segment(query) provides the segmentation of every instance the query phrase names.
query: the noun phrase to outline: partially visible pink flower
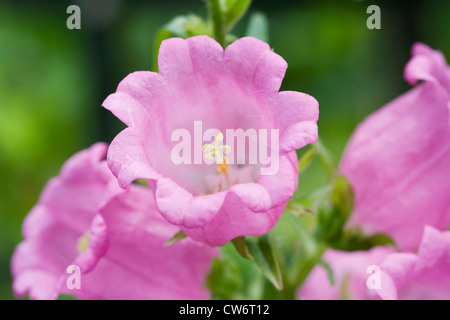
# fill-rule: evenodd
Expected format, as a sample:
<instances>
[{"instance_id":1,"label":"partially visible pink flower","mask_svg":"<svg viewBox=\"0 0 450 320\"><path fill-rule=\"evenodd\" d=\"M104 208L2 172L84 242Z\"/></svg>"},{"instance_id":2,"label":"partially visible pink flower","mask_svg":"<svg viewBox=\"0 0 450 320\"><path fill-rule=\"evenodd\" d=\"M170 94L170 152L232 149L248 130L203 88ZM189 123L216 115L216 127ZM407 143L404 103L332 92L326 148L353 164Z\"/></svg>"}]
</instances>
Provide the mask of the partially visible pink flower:
<instances>
[{"instance_id":1,"label":"partially visible pink flower","mask_svg":"<svg viewBox=\"0 0 450 320\"><path fill-rule=\"evenodd\" d=\"M208 293L204 286L204 282L214 251L193 241L182 241L168 248L162 246L178 229L167 223L157 214L152 193L146 188L132 185L128 190L121 189L103 159L107 148L106 144L97 144L75 155L65 163L59 177L53 178L46 187L38 203L28 215L23 226L24 241L17 247L12 260L13 289L16 296L23 296L28 293L30 299L55 299L61 294L70 294L80 298L91 299L178 299L182 298L191 299L208 298ZM79 266L81 273L81 289L68 289L67 280L72 274L65 273L69 265Z\"/></svg>"},{"instance_id":2,"label":"partially visible pink flower","mask_svg":"<svg viewBox=\"0 0 450 320\"><path fill-rule=\"evenodd\" d=\"M419 300L450 300L450 231L439 231L432 227L426 225L423 235L421 243L417 254L409 253L397 253L390 255L380 264L383 275L381 282L381 289L377 291L378 295L384 299Z\"/></svg>"},{"instance_id":3,"label":"partially visible pink flower","mask_svg":"<svg viewBox=\"0 0 450 320\"><path fill-rule=\"evenodd\" d=\"M328 262L334 273L336 283L333 287L329 281L326 270L321 266L317 266L309 276L299 291L299 299L312 299L333 300L345 298L354 299L381 299L417 300L421 299L432 300L450 300L450 231L439 231L432 227L426 226L423 233L422 240L417 254L401 252L399 253L390 248L377 247L369 251L347 252L328 250L324 256L324 260ZM371 288L367 286L368 279L372 284L370 277L379 276L379 288ZM374 265L378 270L368 268Z\"/></svg>"},{"instance_id":4,"label":"partially visible pink flower","mask_svg":"<svg viewBox=\"0 0 450 320\"><path fill-rule=\"evenodd\" d=\"M358 126L347 147L342 160L340 170L349 180L355 193L355 207L351 217L350 225L362 227L366 233L385 233L391 236L403 250L417 249L424 226L429 225L444 231L450 224L450 130L449 121L450 99L450 69L441 53L433 50L423 44L416 44L413 48L413 57L405 68L405 77L409 83L414 84L421 80L421 84L396 99L371 115Z\"/></svg>"},{"instance_id":5,"label":"partially visible pink flower","mask_svg":"<svg viewBox=\"0 0 450 320\"><path fill-rule=\"evenodd\" d=\"M206 286L206 278L209 272L212 260L218 254L218 250L188 238L179 241L167 247L163 245L178 231L177 227L169 223L157 212L152 193L146 188L132 184L124 193L111 200L101 211L107 227L109 247L103 259L100 259L95 269L83 277L83 287L77 295L83 298L94 299L128 299L177 300L181 299L185 300L210 299L210 293Z\"/></svg>"},{"instance_id":6,"label":"partially visible pink flower","mask_svg":"<svg viewBox=\"0 0 450 320\"><path fill-rule=\"evenodd\" d=\"M111 111L128 126L112 142L108 155L108 164L122 187L127 187L134 179L146 178L154 192L157 206L162 215L170 222L179 226L193 238L214 245L221 245L236 237L246 235L263 235L275 225L285 206L297 187L297 159L295 150L317 140L318 103L315 99L303 93L287 91L278 93L287 66L286 62L265 43L254 38L243 38L236 41L224 50L216 41L206 36L200 36L187 39L174 38L163 41L159 54L159 73L147 72L136 72L126 77L119 85L117 91L106 99L103 106ZM171 157L173 148L178 143L170 140L176 129L185 129L194 140L199 134L193 126L196 121L202 125L203 132L209 129L216 129L225 134L227 129L258 130L279 130L279 148L272 146L271 151L279 155L279 170L273 175L260 175L261 164L229 165L229 182L215 165L199 164L175 164ZM202 148L202 142L190 141L192 156Z\"/></svg>"},{"instance_id":7,"label":"partially visible pink flower","mask_svg":"<svg viewBox=\"0 0 450 320\"><path fill-rule=\"evenodd\" d=\"M102 161L106 154L107 144L98 143L87 149L76 154L65 163L58 177L51 179L45 188L37 204L31 211L25 219L22 230L25 240L16 248L12 261L13 289L16 296L23 296L28 292L30 299L56 299L60 293L67 277L66 268L72 264L78 265L84 273L92 269L106 250L106 233L104 221L100 216L96 217L98 210L117 194L123 192L118 186L116 180L107 167L106 161ZM77 250L77 244L80 238L90 230L91 234L90 245L81 255Z\"/></svg>"},{"instance_id":8,"label":"partially visible pink flower","mask_svg":"<svg viewBox=\"0 0 450 320\"><path fill-rule=\"evenodd\" d=\"M299 299L308 300L333 300L348 299L357 300L372 299L376 298L376 292L367 288L367 280L373 271L368 267L375 266L379 266L385 257L394 252L393 248L381 247L377 247L367 251L344 252L330 249L324 254L323 258L330 266L333 272L335 282L333 286L330 282L327 271L324 267L319 265L314 268L298 292Z\"/></svg>"}]
</instances>

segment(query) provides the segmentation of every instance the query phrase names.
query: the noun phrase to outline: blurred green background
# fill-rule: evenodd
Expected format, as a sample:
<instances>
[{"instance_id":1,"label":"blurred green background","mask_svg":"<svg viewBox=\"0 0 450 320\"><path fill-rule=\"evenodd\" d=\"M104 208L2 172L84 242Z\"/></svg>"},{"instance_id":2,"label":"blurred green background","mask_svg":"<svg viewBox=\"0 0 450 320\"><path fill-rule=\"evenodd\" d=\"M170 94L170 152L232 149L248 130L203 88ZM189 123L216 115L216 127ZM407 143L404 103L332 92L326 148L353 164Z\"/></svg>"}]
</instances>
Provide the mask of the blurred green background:
<instances>
[{"instance_id":1,"label":"blurred green background","mask_svg":"<svg viewBox=\"0 0 450 320\"><path fill-rule=\"evenodd\" d=\"M201 0L154 1L120 0L51 1L41 0L20 1L15 0L1 0L0 8L0 299L12 299L10 261L14 248L22 239L20 230L23 219L38 199L40 193L48 179L57 174L63 162L74 153L98 141L109 142L124 126L100 106L109 93L114 92L120 80L133 71L151 69L154 36L158 28L170 21L175 15L193 13L206 17L206 8ZM281 90L294 90L312 94L320 103L319 135L338 160L347 140L357 123L370 113L409 88L403 78L403 68L410 56L411 45L417 41L422 41L450 56L450 1L321 1L296 1L254 0L250 11L267 13L270 29L270 45L290 64ZM307 193L325 182L320 166L315 164L301 177L299 193ZM67 30L66 25L66 9L72 3L81 7L82 30ZM367 6L377 4L381 7L382 30L367 30ZM249 14L232 31L238 36L244 36Z\"/></svg>"}]
</instances>

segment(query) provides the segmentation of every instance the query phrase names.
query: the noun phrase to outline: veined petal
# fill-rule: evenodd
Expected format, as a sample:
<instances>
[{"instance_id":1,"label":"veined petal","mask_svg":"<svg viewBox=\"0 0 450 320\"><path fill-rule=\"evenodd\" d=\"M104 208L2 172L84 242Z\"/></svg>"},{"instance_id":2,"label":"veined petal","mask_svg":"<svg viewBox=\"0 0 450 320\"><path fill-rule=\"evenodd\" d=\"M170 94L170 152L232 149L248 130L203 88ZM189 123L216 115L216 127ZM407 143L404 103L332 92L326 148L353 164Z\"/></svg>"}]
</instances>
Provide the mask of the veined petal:
<instances>
[{"instance_id":1,"label":"veined petal","mask_svg":"<svg viewBox=\"0 0 450 320\"><path fill-rule=\"evenodd\" d=\"M147 179L154 193L155 200L161 215L171 223L175 224L209 244L220 245L239 235L264 233L274 226L285 205L295 191L298 182L295 150L317 140L318 102L309 95L293 92L278 93L287 67L285 60L272 51L267 43L251 37L242 38L234 42L224 50L216 41L206 36L198 36L187 39L173 38L163 41L158 57L159 74L147 73L136 73L127 77L119 87L117 92L107 99L103 104L129 126L114 139L108 153L108 165L123 187L127 187L135 179ZM279 171L275 169L271 176L253 177L251 172L273 167L260 163L228 164L221 168L203 162L204 158L211 160L232 157L233 148L223 138L223 154L217 155L214 137L225 136L228 129L236 135L229 138L238 140L241 133L244 137L277 129L277 135L266 136L271 155L279 154L268 161L280 160ZM255 151L245 145L239 159L250 158L249 153ZM217 130L218 136L203 139L206 130ZM177 162L172 159L175 146L179 152ZM281 141L272 141L276 136ZM126 93L131 99L121 95ZM210 149L205 156L204 151Z\"/></svg>"}]
</instances>

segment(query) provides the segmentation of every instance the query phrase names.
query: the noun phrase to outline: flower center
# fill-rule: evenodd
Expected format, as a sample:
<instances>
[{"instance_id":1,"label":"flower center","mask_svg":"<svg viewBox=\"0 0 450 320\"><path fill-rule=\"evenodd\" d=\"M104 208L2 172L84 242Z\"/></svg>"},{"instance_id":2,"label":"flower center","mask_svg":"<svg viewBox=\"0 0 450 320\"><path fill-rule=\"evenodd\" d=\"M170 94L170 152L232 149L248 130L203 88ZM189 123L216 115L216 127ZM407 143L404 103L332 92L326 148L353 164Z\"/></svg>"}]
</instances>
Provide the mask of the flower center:
<instances>
[{"instance_id":1,"label":"flower center","mask_svg":"<svg viewBox=\"0 0 450 320\"><path fill-rule=\"evenodd\" d=\"M222 133L219 133L216 138L214 145L208 144L203 145L202 150L204 152L207 159L214 159L218 167L217 171L222 174L225 179L228 190L232 185L230 178L229 171L229 165L227 164L227 160L225 155L231 151L230 147L227 145L221 145L224 137ZM222 187L220 182L217 190L221 191Z\"/></svg>"},{"instance_id":2,"label":"flower center","mask_svg":"<svg viewBox=\"0 0 450 320\"><path fill-rule=\"evenodd\" d=\"M84 234L78 239L76 247L79 253L80 253L84 252L87 248L89 243L89 239L91 234L90 235L90 231L88 231Z\"/></svg>"}]
</instances>

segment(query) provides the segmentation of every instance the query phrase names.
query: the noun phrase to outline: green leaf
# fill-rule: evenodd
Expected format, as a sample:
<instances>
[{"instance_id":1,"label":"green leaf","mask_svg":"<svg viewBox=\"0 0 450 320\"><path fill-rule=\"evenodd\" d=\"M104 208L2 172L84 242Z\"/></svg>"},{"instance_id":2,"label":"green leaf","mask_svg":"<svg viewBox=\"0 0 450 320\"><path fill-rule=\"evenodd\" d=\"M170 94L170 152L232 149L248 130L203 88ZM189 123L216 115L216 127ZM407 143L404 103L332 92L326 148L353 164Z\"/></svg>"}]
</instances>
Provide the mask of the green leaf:
<instances>
[{"instance_id":1,"label":"green leaf","mask_svg":"<svg viewBox=\"0 0 450 320\"><path fill-rule=\"evenodd\" d=\"M58 296L58 300L78 300L77 298L71 295L66 294L62 294Z\"/></svg>"},{"instance_id":2,"label":"green leaf","mask_svg":"<svg viewBox=\"0 0 450 320\"><path fill-rule=\"evenodd\" d=\"M269 31L268 20L265 14L258 12L251 14L249 22L247 27L246 36L251 36L261 40L268 43L269 41Z\"/></svg>"},{"instance_id":3,"label":"green leaf","mask_svg":"<svg viewBox=\"0 0 450 320\"><path fill-rule=\"evenodd\" d=\"M373 247L378 246L382 246L391 245L396 246L396 244L394 240L386 234L378 233L367 237L366 238L366 242Z\"/></svg>"},{"instance_id":4,"label":"green leaf","mask_svg":"<svg viewBox=\"0 0 450 320\"><path fill-rule=\"evenodd\" d=\"M320 265L325 268L325 269L327 272L328 278L331 285L334 286L335 282L334 272L333 271L330 265L325 260L321 259L318 263Z\"/></svg>"},{"instance_id":5,"label":"green leaf","mask_svg":"<svg viewBox=\"0 0 450 320\"><path fill-rule=\"evenodd\" d=\"M169 22L169 23L165 25L165 28L171 32L174 36L182 37L183 38L187 37L186 24L190 23L189 22L189 17L185 16L178 16L174 18Z\"/></svg>"},{"instance_id":6,"label":"green leaf","mask_svg":"<svg viewBox=\"0 0 450 320\"><path fill-rule=\"evenodd\" d=\"M354 198L353 191L347 179L343 176L338 176L334 183L334 187L333 191L331 195L331 201L333 202L333 206L338 209L342 219L347 220L351 213L353 208Z\"/></svg>"},{"instance_id":7,"label":"green leaf","mask_svg":"<svg viewBox=\"0 0 450 320\"><path fill-rule=\"evenodd\" d=\"M154 72L158 72L158 57L159 51L162 41L163 41L173 36L169 29L163 28L158 31L154 42L153 57L153 70Z\"/></svg>"},{"instance_id":8,"label":"green leaf","mask_svg":"<svg viewBox=\"0 0 450 320\"><path fill-rule=\"evenodd\" d=\"M187 237L187 235L181 230L177 233L163 245L166 247L167 247Z\"/></svg>"},{"instance_id":9,"label":"green leaf","mask_svg":"<svg viewBox=\"0 0 450 320\"><path fill-rule=\"evenodd\" d=\"M281 291L283 288L283 284L282 277L279 264L275 256L274 251L270 239L268 235L265 235L257 238L251 237L247 237L246 242L250 253L253 257L253 260L262 272L267 279L274 285L277 290Z\"/></svg>"},{"instance_id":10,"label":"green leaf","mask_svg":"<svg viewBox=\"0 0 450 320\"><path fill-rule=\"evenodd\" d=\"M253 260L253 256L250 253L247 244L245 240L245 237L237 237L232 240L232 242L237 251L240 255L242 257L249 260Z\"/></svg>"},{"instance_id":11,"label":"green leaf","mask_svg":"<svg viewBox=\"0 0 450 320\"><path fill-rule=\"evenodd\" d=\"M351 300L351 298L349 292L350 278L350 274L345 274L342 279L341 284L339 290L339 299L342 300Z\"/></svg>"},{"instance_id":12,"label":"green leaf","mask_svg":"<svg viewBox=\"0 0 450 320\"><path fill-rule=\"evenodd\" d=\"M198 35L207 35L212 36L212 29L211 25L206 22L198 16L192 14L185 16L178 16L173 19L167 24L165 26L158 30L154 43L153 56L153 70L158 73L158 55L159 51L162 41L172 37L177 37L186 38Z\"/></svg>"},{"instance_id":13,"label":"green leaf","mask_svg":"<svg viewBox=\"0 0 450 320\"><path fill-rule=\"evenodd\" d=\"M294 203L303 207L308 208L315 210L322 199L330 194L332 189L333 189L333 185L328 184L304 195L295 197L290 200L290 203Z\"/></svg>"},{"instance_id":14,"label":"green leaf","mask_svg":"<svg viewBox=\"0 0 450 320\"><path fill-rule=\"evenodd\" d=\"M357 251L368 250L376 246L382 246L391 245L395 246L395 242L388 236L384 234L379 233L368 236L364 235L360 229L356 228L352 228L343 232L341 236L338 240L330 244L335 249L345 251Z\"/></svg>"},{"instance_id":15,"label":"green leaf","mask_svg":"<svg viewBox=\"0 0 450 320\"><path fill-rule=\"evenodd\" d=\"M313 146L301 156L298 162L298 166L299 174L303 172L307 168L314 158L317 153L317 148Z\"/></svg>"},{"instance_id":16,"label":"green leaf","mask_svg":"<svg viewBox=\"0 0 450 320\"><path fill-rule=\"evenodd\" d=\"M207 35L211 37L213 36L213 32L212 25L210 22L206 21L199 17L193 14L191 14L186 17L188 17L188 21L184 24L184 26L186 33L186 37L189 37L201 35Z\"/></svg>"},{"instance_id":17,"label":"green leaf","mask_svg":"<svg viewBox=\"0 0 450 320\"><path fill-rule=\"evenodd\" d=\"M343 176L338 176L334 181L331 193L327 199L324 199L318 209L317 220L320 227L317 231L317 237L322 241L332 243L340 241L345 224L352 212L354 197L352 189L347 179Z\"/></svg>"},{"instance_id":18,"label":"green leaf","mask_svg":"<svg viewBox=\"0 0 450 320\"><path fill-rule=\"evenodd\" d=\"M228 34L226 37L226 46L227 46L233 42L239 39L240 38L236 36L231 34Z\"/></svg>"},{"instance_id":19,"label":"green leaf","mask_svg":"<svg viewBox=\"0 0 450 320\"><path fill-rule=\"evenodd\" d=\"M314 143L315 148L317 148L317 152L322 163L326 171L328 177L331 181L335 176L337 171L337 166L336 162L331 154L331 153L319 139L316 143Z\"/></svg>"},{"instance_id":20,"label":"green leaf","mask_svg":"<svg viewBox=\"0 0 450 320\"><path fill-rule=\"evenodd\" d=\"M228 30L229 30L244 16L251 4L252 0L226 0L225 3L224 7L225 19L225 24Z\"/></svg>"},{"instance_id":21,"label":"green leaf","mask_svg":"<svg viewBox=\"0 0 450 320\"><path fill-rule=\"evenodd\" d=\"M295 216L301 217L302 216L306 214L310 214L311 213L304 208L304 207L299 204L295 202L288 202L285 209L286 212L289 212Z\"/></svg>"},{"instance_id":22,"label":"green leaf","mask_svg":"<svg viewBox=\"0 0 450 320\"><path fill-rule=\"evenodd\" d=\"M145 179L138 179L134 181L133 184L141 185L144 186L148 187L148 181Z\"/></svg>"},{"instance_id":23,"label":"green leaf","mask_svg":"<svg viewBox=\"0 0 450 320\"><path fill-rule=\"evenodd\" d=\"M208 7L211 23L212 21L212 26L214 38L224 47L229 43L230 43L230 39L228 35L229 32L232 28L242 17L246 12L251 4L251 0L206 0Z\"/></svg>"},{"instance_id":24,"label":"green leaf","mask_svg":"<svg viewBox=\"0 0 450 320\"><path fill-rule=\"evenodd\" d=\"M232 260L223 261L216 258L212 262L211 270L207 278L206 283L212 294L212 299L229 299L233 297L236 293L239 287L239 272L238 267L234 264Z\"/></svg>"},{"instance_id":25,"label":"green leaf","mask_svg":"<svg viewBox=\"0 0 450 320\"><path fill-rule=\"evenodd\" d=\"M189 21L189 18L185 16L178 16L173 19L167 24L158 31L154 41L153 58L153 70L158 73L158 55L159 51L162 41L172 37L179 37L186 38L188 35L186 29L186 25Z\"/></svg>"}]
</instances>

